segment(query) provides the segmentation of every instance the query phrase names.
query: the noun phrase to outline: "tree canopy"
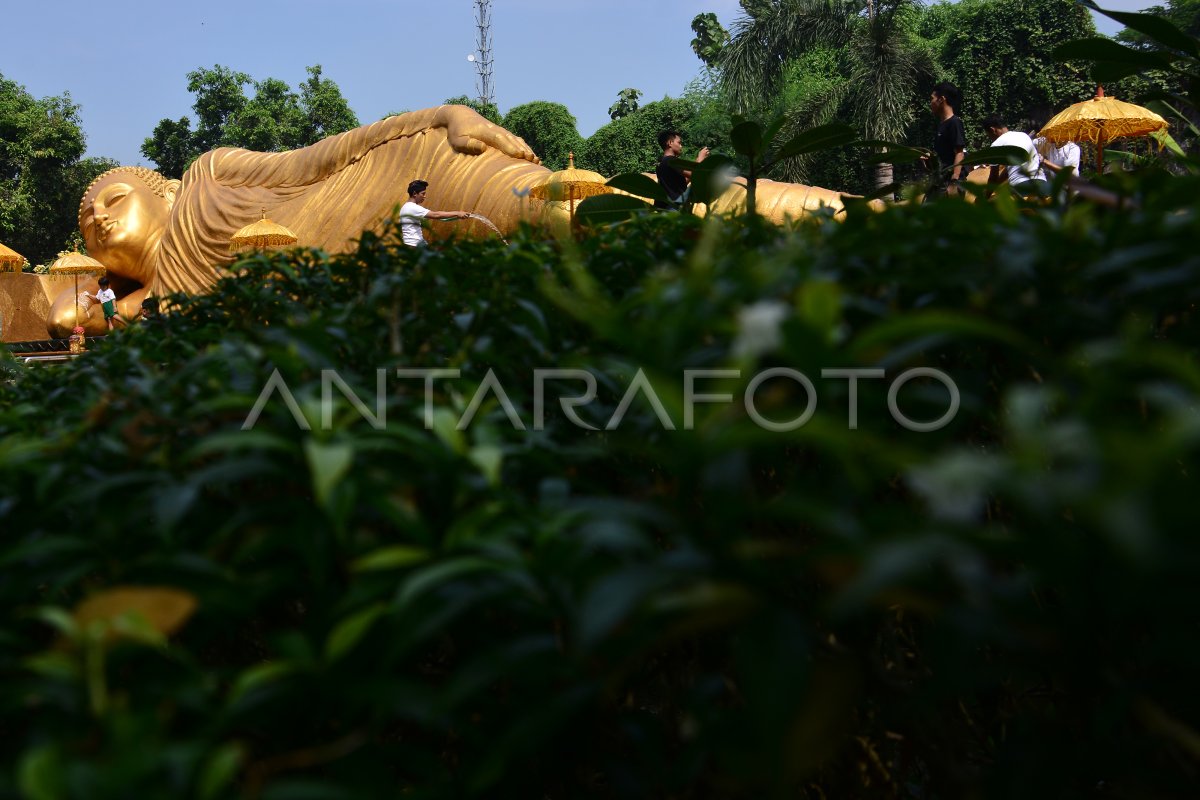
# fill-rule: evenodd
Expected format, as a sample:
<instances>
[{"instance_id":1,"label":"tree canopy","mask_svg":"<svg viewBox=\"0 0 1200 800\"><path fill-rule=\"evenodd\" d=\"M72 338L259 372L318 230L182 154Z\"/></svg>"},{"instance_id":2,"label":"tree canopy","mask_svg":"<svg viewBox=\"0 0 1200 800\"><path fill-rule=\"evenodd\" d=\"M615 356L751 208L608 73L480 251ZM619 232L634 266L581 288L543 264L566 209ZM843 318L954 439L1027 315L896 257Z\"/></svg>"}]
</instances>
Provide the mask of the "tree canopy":
<instances>
[{"instance_id":1,"label":"tree canopy","mask_svg":"<svg viewBox=\"0 0 1200 800\"><path fill-rule=\"evenodd\" d=\"M1051 57L1054 47L1070 40L1095 35L1095 28L1087 9L1071 0L963 0L955 3L944 3L931 7L921 22L921 33L937 44L938 58L947 76L963 91L963 108L957 110L970 130L978 131L978 119L988 114L997 113L1014 128L1025 129L1052 116L1067 105L1088 98L1096 89L1082 64L1064 64Z\"/></svg>"},{"instance_id":2,"label":"tree canopy","mask_svg":"<svg viewBox=\"0 0 1200 800\"><path fill-rule=\"evenodd\" d=\"M581 151L583 140L578 131L576 119L563 104L544 101L535 101L514 107L503 117L503 127L522 138L541 159L543 164L552 169L557 170L565 168L568 162L568 153Z\"/></svg>"},{"instance_id":3,"label":"tree canopy","mask_svg":"<svg viewBox=\"0 0 1200 800\"><path fill-rule=\"evenodd\" d=\"M448 98L443 102L446 104L463 105L473 109L487 120L498 125L502 123L502 117L496 104L492 103L484 103L475 98L472 98L466 95L462 95L454 97Z\"/></svg>"},{"instance_id":4,"label":"tree canopy","mask_svg":"<svg viewBox=\"0 0 1200 800\"><path fill-rule=\"evenodd\" d=\"M665 129L677 129L684 133L685 147L690 147L686 129L694 114L693 107L683 99L665 98L648 104L599 128L584 144L583 151L577 161L580 166L611 176L625 172L638 172L652 170L661 153L656 136Z\"/></svg>"},{"instance_id":5,"label":"tree canopy","mask_svg":"<svg viewBox=\"0 0 1200 800\"><path fill-rule=\"evenodd\" d=\"M235 146L265 152L277 152L310 145L328 136L355 128L360 124L335 82L323 77L321 65L307 67L309 78L300 85L298 94L284 81L272 77L256 82L246 73L234 71L220 64L210 69L198 69L188 74L188 90L196 96L193 106L197 126L192 130L190 117L161 120L140 149L166 176L178 178L192 161L202 153L220 146ZM246 97L245 86L254 86L254 97Z\"/></svg>"},{"instance_id":6,"label":"tree canopy","mask_svg":"<svg viewBox=\"0 0 1200 800\"><path fill-rule=\"evenodd\" d=\"M117 163L103 158L82 158L85 148L85 136L80 123L79 108L67 94L36 99L22 86L0 74L0 241L24 255L33 264L50 262L59 251L68 247L77 229L77 210L80 196L93 178Z\"/></svg>"}]
</instances>

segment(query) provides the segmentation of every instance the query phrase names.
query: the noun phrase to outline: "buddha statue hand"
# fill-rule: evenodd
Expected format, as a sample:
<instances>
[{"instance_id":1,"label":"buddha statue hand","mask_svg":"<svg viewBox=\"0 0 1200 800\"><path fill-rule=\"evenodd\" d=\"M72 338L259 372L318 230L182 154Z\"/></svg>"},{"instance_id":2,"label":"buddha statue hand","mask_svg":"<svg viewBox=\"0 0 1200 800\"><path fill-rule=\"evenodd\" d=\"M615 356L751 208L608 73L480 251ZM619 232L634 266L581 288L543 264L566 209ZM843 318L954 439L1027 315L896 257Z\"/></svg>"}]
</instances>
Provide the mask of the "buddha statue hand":
<instances>
[{"instance_id":1,"label":"buddha statue hand","mask_svg":"<svg viewBox=\"0 0 1200 800\"><path fill-rule=\"evenodd\" d=\"M465 106L445 105L437 109L434 124L446 127L448 142L455 151L472 155L480 155L490 148L495 148L505 155L538 164L540 160L521 138L490 122L473 110Z\"/></svg>"}]
</instances>

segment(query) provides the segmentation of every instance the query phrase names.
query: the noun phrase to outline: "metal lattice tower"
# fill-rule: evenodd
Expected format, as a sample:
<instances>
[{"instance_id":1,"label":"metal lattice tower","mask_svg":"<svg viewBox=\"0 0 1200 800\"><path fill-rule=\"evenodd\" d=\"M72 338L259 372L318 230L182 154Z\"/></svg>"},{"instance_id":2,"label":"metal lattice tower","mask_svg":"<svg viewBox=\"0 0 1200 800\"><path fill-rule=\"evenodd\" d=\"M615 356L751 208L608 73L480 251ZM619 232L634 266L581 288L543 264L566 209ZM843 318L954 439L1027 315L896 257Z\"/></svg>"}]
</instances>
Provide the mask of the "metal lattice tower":
<instances>
[{"instance_id":1,"label":"metal lattice tower","mask_svg":"<svg viewBox=\"0 0 1200 800\"><path fill-rule=\"evenodd\" d=\"M477 70L477 84L478 100L484 104L494 104L492 77L491 22L492 0L474 0L478 38L477 43L478 56L475 62Z\"/></svg>"}]
</instances>

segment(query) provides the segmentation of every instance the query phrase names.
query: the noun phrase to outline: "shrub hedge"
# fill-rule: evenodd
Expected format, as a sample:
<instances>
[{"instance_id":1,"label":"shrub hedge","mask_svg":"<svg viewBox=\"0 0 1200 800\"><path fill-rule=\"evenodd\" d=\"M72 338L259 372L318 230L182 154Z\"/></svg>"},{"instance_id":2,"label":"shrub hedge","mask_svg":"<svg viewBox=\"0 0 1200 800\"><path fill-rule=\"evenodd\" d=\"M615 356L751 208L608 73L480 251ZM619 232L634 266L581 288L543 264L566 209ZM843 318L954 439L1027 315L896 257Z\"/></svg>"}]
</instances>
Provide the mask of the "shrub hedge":
<instances>
[{"instance_id":1,"label":"shrub hedge","mask_svg":"<svg viewBox=\"0 0 1200 800\"><path fill-rule=\"evenodd\" d=\"M84 359L40 369L0 362L0 798L618 798L1190 796L1198 783L1199 529L1200 384L1192 310L1200 290L1198 178L1147 175L1117 184L1129 208L948 201L813 219L785 230L657 213L575 241L459 242L418 252L369 234L345 257L303 250L251 258L208 296L180 300L175 314L99 341ZM960 408L946 427L922 434L899 425L888 410L888 386L910 368L938 369L955 383ZM782 432L756 425L741 397L768 368L798 370L812 381L816 409L804 425ZM555 398L582 394L582 380L550 380L544 427L534 429L535 368L589 370L598 395L568 419ZM777 422L798 418L811 399L795 376L764 381L753 394L756 412ZM897 406L912 420L938 419L950 402L942 383L918 378L898 388ZM463 431L457 428L490 371L525 429L517 429L493 390ZM428 424L422 381L396 377L395 369L459 369L460 378L435 380ZM730 370L698 379L695 391L734 399L697 403L689 430L683 370ZM850 383L822 369L885 370L857 383L857 427L850 426ZM672 426L641 393L607 431L641 370ZM277 390L243 431L273 374L294 397L302 424ZM330 418L322 420L322 370L332 370L363 404L357 409L328 373ZM156 590L132 602L118 588Z\"/></svg>"}]
</instances>

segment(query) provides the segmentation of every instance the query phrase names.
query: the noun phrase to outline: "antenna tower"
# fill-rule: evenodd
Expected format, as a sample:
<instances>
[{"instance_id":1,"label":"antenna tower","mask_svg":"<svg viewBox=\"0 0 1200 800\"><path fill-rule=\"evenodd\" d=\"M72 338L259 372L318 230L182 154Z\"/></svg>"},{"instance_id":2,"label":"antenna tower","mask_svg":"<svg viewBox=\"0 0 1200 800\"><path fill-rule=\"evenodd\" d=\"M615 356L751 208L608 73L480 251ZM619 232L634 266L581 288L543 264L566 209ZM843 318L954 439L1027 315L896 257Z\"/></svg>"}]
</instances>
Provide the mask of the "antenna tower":
<instances>
[{"instance_id":1,"label":"antenna tower","mask_svg":"<svg viewBox=\"0 0 1200 800\"><path fill-rule=\"evenodd\" d=\"M491 21L492 0L474 0L478 38L477 42L478 56L476 61L478 101L483 104L494 104L492 76Z\"/></svg>"}]
</instances>

